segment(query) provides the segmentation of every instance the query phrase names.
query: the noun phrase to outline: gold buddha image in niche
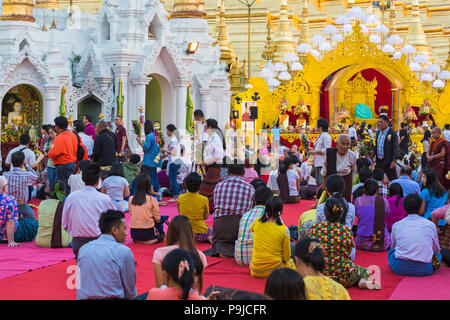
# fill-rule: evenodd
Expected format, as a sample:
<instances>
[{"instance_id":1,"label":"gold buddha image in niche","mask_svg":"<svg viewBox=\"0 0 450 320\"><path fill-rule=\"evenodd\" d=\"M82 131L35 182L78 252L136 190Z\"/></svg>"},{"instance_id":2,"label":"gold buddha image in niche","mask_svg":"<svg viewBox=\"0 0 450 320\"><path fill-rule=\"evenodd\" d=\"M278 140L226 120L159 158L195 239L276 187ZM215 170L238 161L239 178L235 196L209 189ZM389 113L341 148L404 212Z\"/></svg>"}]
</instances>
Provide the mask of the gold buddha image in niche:
<instances>
[{"instance_id":1,"label":"gold buddha image in niche","mask_svg":"<svg viewBox=\"0 0 450 320\"><path fill-rule=\"evenodd\" d=\"M40 95L34 87L27 85L19 85L9 90L2 102L1 109L2 107L2 129L7 125L16 125L20 126L27 125L32 125L39 126L41 119L41 102Z\"/></svg>"}]
</instances>

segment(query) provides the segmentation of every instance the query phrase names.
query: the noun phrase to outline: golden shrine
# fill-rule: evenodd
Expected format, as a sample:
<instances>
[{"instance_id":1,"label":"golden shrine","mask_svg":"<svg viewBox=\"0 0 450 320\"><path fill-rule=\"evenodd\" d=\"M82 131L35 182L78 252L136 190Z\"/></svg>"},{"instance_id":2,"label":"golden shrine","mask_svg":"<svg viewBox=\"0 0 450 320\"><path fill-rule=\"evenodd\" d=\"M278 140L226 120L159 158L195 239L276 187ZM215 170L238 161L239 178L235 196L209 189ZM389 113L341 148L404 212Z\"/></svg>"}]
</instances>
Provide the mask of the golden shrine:
<instances>
[{"instance_id":1,"label":"golden shrine","mask_svg":"<svg viewBox=\"0 0 450 320\"><path fill-rule=\"evenodd\" d=\"M255 127L258 131L263 123L271 125L276 122L281 113L277 107L284 99L290 105L296 105L301 98L310 108L310 125L314 127L316 122L321 116L320 110L321 100L321 84L327 77L333 77L329 84L329 120L331 125L336 123L335 116L338 106L344 105L354 117L354 103L367 103L373 112L373 100L376 93L374 89L375 83L366 81L359 76L360 72L366 69L375 69L388 79L391 84L393 97L392 120L394 129L398 129L401 121L401 115L406 105L419 106L427 99L436 111L434 118L437 125L441 127L450 121L450 87L449 83L439 92L430 86L419 81L415 73L409 70L405 54L399 60L393 60L388 54L381 51L377 45L369 41L368 36L361 32L360 24L354 24L353 33L349 35L332 50L326 53L322 59L318 60L309 53L304 64L304 70L296 72L291 81L283 83L271 92L263 79L255 76L248 81L253 87L238 95L242 101L251 101L256 91L260 97L258 104L260 116ZM241 127L239 119L236 127ZM372 112L374 118L377 116ZM351 80L356 75L355 79Z\"/></svg>"}]
</instances>

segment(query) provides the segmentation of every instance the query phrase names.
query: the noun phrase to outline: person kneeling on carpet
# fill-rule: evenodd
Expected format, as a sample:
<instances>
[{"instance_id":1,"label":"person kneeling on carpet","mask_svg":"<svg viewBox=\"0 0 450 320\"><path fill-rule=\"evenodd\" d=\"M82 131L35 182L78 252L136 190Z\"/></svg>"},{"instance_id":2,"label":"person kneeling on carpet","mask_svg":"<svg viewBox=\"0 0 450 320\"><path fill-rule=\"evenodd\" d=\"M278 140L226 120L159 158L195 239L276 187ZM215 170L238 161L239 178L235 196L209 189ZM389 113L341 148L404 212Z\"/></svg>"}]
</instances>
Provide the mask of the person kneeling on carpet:
<instances>
[{"instance_id":1,"label":"person kneeling on carpet","mask_svg":"<svg viewBox=\"0 0 450 320\"><path fill-rule=\"evenodd\" d=\"M314 224L311 229L310 234L310 238L319 241L324 250L326 264L323 273L346 287L350 287L357 285L363 289L381 289L381 285L376 281L371 279L371 275L369 270L355 264L352 260L351 253L355 245L351 229L342 223L344 215L346 211L346 204L343 198L338 198L334 196L327 200L325 206L324 211L327 221Z\"/></svg>"},{"instance_id":2,"label":"person kneeling on carpet","mask_svg":"<svg viewBox=\"0 0 450 320\"><path fill-rule=\"evenodd\" d=\"M295 266L291 258L291 247L289 230L282 222L280 216L283 210L283 203L279 197L270 197L265 204L265 211L261 218L254 221L250 227L250 231L254 232L252 260L251 259L250 270L251 276L257 278L267 278L273 270L282 267L287 267L295 270Z\"/></svg>"},{"instance_id":3,"label":"person kneeling on carpet","mask_svg":"<svg viewBox=\"0 0 450 320\"><path fill-rule=\"evenodd\" d=\"M407 216L402 220L393 224L391 238L392 244L388 254L389 265L393 272L400 275L411 276L425 276L432 275L434 271L438 269L441 258L437 229L434 223L423 217L424 209L423 200L417 194L409 194L404 201L404 206Z\"/></svg>"},{"instance_id":4,"label":"person kneeling on carpet","mask_svg":"<svg viewBox=\"0 0 450 320\"><path fill-rule=\"evenodd\" d=\"M65 196L64 191L66 188L63 181L57 181L54 187L54 191L50 194L52 198L43 201L39 204L38 211L38 222L39 226L36 238L36 246L46 248L65 248L69 247L72 241L72 237L69 232L62 227L62 216Z\"/></svg>"},{"instance_id":5,"label":"person kneeling on carpet","mask_svg":"<svg viewBox=\"0 0 450 320\"><path fill-rule=\"evenodd\" d=\"M17 203L16 199L8 194L8 181L4 176L0 176L0 243L8 243L8 247L16 247L20 245L19 242L29 242L35 239L38 228L38 223L35 219L27 218L19 218Z\"/></svg>"},{"instance_id":6,"label":"person kneeling on carpet","mask_svg":"<svg viewBox=\"0 0 450 320\"><path fill-rule=\"evenodd\" d=\"M134 195L129 198L128 202L129 211L131 219L130 222L131 237L135 242L147 244L151 244L163 241L165 236L163 228L163 224L167 221L168 216L160 216L159 206L156 199L150 195L152 190L149 176L143 173L142 173L136 177L136 191Z\"/></svg>"},{"instance_id":7,"label":"person kneeling on carpet","mask_svg":"<svg viewBox=\"0 0 450 320\"><path fill-rule=\"evenodd\" d=\"M317 240L313 240L309 238L304 238L295 245L294 254L295 252L294 260L297 271L301 276L305 284L306 294L307 300L351 300L347 290L339 283L326 276L322 273L325 267L325 258L322 246Z\"/></svg>"},{"instance_id":8,"label":"person kneeling on carpet","mask_svg":"<svg viewBox=\"0 0 450 320\"><path fill-rule=\"evenodd\" d=\"M294 168L294 160L290 157L286 157L283 163L283 167L280 168L277 180L277 185L278 183L280 193L280 197L283 203L296 203L300 202L299 190L300 184L300 178L297 172Z\"/></svg>"},{"instance_id":9,"label":"person kneeling on carpet","mask_svg":"<svg viewBox=\"0 0 450 320\"><path fill-rule=\"evenodd\" d=\"M203 196L198 193L202 182L201 176L193 171L185 178L184 182L188 191L189 192L179 195L177 207L180 215L183 215L189 218L196 242L201 243L207 242L212 243L212 235L213 237L212 227L208 227L204 221L209 218L209 201L207 197Z\"/></svg>"},{"instance_id":10,"label":"person kneeling on carpet","mask_svg":"<svg viewBox=\"0 0 450 320\"><path fill-rule=\"evenodd\" d=\"M77 263L79 270L79 286L77 286L77 300L117 300L134 299L136 296L136 271L135 267L136 263L132 252L128 247L124 245L127 235L127 225L124 213L120 211L113 210L109 210L101 214L98 224L101 234L99 238L84 245L80 248Z\"/></svg>"}]
</instances>

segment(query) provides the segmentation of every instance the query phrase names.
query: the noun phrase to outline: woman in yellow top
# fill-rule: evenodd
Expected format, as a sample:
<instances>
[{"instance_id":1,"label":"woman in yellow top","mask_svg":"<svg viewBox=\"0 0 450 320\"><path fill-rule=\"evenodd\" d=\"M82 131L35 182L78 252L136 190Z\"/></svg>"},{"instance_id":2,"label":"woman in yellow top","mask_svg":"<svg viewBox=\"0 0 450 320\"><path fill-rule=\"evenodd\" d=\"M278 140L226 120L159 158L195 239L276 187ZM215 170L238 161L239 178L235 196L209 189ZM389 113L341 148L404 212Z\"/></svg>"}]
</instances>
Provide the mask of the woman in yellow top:
<instances>
[{"instance_id":1,"label":"woman in yellow top","mask_svg":"<svg viewBox=\"0 0 450 320\"><path fill-rule=\"evenodd\" d=\"M209 217L209 201L207 197L203 196L198 193L202 180L199 174L194 172L185 177L184 183L188 191L189 192L179 195L178 200L178 208L179 214L188 217L191 223L195 241L199 243L208 242L212 244L212 227L208 227L204 221Z\"/></svg>"},{"instance_id":2,"label":"woman in yellow top","mask_svg":"<svg viewBox=\"0 0 450 320\"><path fill-rule=\"evenodd\" d=\"M345 287L321 273L325 266L325 259L320 242L309 238L305 238L296 243L294 251L295 255L294 260L298 273L302 276L305 286L306 296L308 300L351 300L349 295Z\"/></svg>"},{"instance_id":3,"label":"woman in yellow top","mask_svg":"<svg viewBox=\"0 0 450 320\"><path fill-rule=\"evenodd\" d=\"M251 276L257 278L266 278L270 275L272 271L278 268L290 268L295 270L295 266L291 258L291 251L290 234L288 229L282 222L280 216L283 209L283 203L279 197L270 197L265 204L265 213L261 218L254 221L250 227L250 231L254 233L252 262L251 260L250 268Z\"/></svg>"}]
</instances>

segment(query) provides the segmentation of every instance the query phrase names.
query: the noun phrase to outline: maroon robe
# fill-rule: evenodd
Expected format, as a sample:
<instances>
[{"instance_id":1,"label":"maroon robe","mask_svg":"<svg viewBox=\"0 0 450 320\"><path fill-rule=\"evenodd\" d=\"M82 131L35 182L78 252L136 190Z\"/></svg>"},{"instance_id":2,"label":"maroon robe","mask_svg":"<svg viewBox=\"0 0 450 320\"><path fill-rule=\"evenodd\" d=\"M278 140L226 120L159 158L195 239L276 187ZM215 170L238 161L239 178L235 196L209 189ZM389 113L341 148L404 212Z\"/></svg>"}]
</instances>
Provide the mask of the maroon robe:
<instances>
[{"instance_id":1,"label":"maroon robe","mask_svg":"<svg viewBox=\"0 0 450 320\"><path fill-rule=\"evenodd\" d=\"M441 138L432 142L430 146L431 154L432 155L440 153L440 152L444 146L446 152L445 156L438 159L434 159L428 162L428 168L435 170L437 176L439 181L446 190L450 190L450 180L447 180L445 176L449 172L450 168L450 144L443 138Z\"/></svg>"}]
</instances>

